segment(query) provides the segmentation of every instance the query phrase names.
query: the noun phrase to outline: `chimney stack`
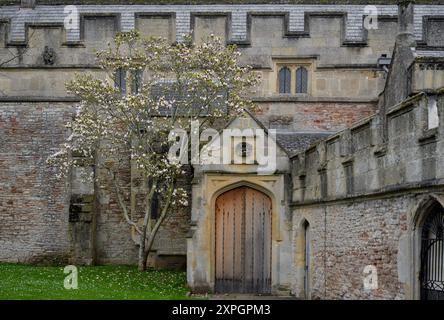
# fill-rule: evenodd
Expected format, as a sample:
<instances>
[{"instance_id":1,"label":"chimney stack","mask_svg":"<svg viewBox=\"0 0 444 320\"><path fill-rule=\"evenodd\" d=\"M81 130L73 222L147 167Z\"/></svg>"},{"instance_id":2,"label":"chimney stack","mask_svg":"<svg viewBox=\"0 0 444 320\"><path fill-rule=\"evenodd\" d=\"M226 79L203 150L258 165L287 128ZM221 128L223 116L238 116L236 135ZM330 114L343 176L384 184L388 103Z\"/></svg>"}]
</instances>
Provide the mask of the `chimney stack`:
<instances>
[{"instance_id":1,"label":"chimney stack","mask_svg":"<svg viewBox=\"0 0 444 320\"><path fill-rule=\"evenodd\" d=\"M34 9L36 5L36 0L21 0L20 4L21 8L23 8Z\"/></svg>"},{"instance_id":2,"label":"chimney stack","mask_svg":"<svg viewBox=\"0 0 444 320\"><path fill-rule=\"evenodd\" d=\"M414 19L414 0L401 0L399 1L398 2L398 21L399 33L408 33L413 34L414 32L414 27L413 23Z\"/></svg>"}]
</instances>

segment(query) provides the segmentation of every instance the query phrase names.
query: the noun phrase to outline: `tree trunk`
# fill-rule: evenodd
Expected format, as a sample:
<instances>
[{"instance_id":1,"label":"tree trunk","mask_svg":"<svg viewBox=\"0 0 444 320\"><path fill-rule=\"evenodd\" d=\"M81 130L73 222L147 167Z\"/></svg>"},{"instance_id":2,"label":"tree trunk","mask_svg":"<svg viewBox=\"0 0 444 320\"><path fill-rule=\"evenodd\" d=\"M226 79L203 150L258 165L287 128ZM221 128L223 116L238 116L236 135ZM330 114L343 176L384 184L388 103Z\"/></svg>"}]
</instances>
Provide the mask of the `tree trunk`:
<instances>
[{"instance_id":1,"label":"tree trunk","mask_svg":"<svg viewBox=\"0 0 444 320\"><path fill-rule=\"evenodd\" d=\"M156 223L153 229L150 233L147 244L146 245L145 250L143 253L143 260L145 261L145 265L152 247L155 237L160 226L165 218L166 217L161 217Z\"/></svg>"},{"instance_id":2,"label":"tree trunk","mask_svg":"<svg viewBox=\"0 0 444 320\"><path fill-rule=\"evenodd\" d=\"M139 271L145 271L147 267L147 262L148 256L144 254L146 249L146 239L148 228L151 223L151 204L155 190L157 186L157 180L154 180L150 190L147 197L144 221L142 231L140 235L140 243L138 257L138 267Z\"/></svg>"},{"instance_id":3,"label":"tree trunk","mask_svg":"<svg viewBox=\"0 0 444 320\"><path fill-rule=\"evenodd\" d=\"M115 173L108 169L108 172L112 180L120 207L121 207L123 215L127 223L134 228L139 235L140 243L138 258L138 270L142 271L146 270L146 259L144 259L145 243L146 243L147 225L148 225L147 220L150 216L151 212L150 210L150 206L147 205L147 209L145 214L144 223L141 231L138 226L135 222L131 220L128 210L125 204L124 196L123 196L119 187ZM147 201L150 202L155 189L156 188L151 188L150 192L149 192L147 197Z\"/></svg>"},{"instance_id":4,"label":"tree trunk","mask_svg":"<svg viewBox=\"0 0 444 320\"><path fill-rule=\"evenodd\" d=\"M138 255L138 270L141 271L145 271L147 266L147 256L144 255L145 249L146 235L147 227L148 226L144 225L142 230L142 234L140 236L140 243Z\"/></svg>"},{"instance_id":5,"label":"tree trunk","mask_svg":"<svg viewBox=\"0 0 444 320\"><path fill-rule=\"evenodd\" d=\"M145 249L144 253L144 257L145 265L148 258L149 254L149 253L154 242L155 237L159 229L166 217L169 208L171 203L173 188L174 188L174 184L173 182L168 191L167 198L165 204L165 205L162 209L161 215L151 231Z\"/></svg>"}]
</instances>

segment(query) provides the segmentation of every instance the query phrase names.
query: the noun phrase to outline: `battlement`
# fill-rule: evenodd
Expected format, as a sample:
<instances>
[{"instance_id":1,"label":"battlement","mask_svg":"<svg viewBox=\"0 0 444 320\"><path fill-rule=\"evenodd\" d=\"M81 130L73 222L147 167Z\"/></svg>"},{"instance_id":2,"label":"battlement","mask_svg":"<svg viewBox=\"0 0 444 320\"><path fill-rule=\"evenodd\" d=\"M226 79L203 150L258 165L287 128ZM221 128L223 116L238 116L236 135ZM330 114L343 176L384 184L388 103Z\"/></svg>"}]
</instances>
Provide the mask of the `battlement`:
<instances>
[{"instance_id":1,"label":"battlement","mask_svg":"<svg viewBox=\"0 0 444 320\"><path fill-rule=\"evenodd\" d=\"M282 37L310 37L309 19L314 16L339 17L342 21L342 45L364 45L368 43L368 33L363 26L364 17L368 15L364 4L358 5L324 5L250 4L180 5L80 5L74 6L80 17L80 23L65 30L65 45L77 45L83 41L89 26L87 20L92 16L105 18L113 20L115 30L124 32L137 28L138 20L144 16L171 16L176 41L181 41L184 35L193 30L196 16L204 16L216 18L225 16L225 22L227 41L247 45L253 41L251 32L254 21L257 16L281 16L285 27ZM0 8L0 21L8 25L8 34L7 41L8 45L23 45L27 43L28 28L35 25L50 26L63 26L64 20L74 9L59 5L37 5L29 8L13 5ZM415 36L418 41L433 43L434 39L429 39L427 30L436 28L444 14L444 5L416 5L414 15L414 24ZM397 15L397 5L377 5L379 20L396 19Z\"/></svg>"},{"instance_id":2,"label":"battlement","mask_svg":"<svg viewBox=\"0 0 444 320\"><path fill-rule=\"evenodd\" d=\"M444 183L444 168L438 164L444 153L444 88L428 93L420 93L387 110L386 119L387 127L384 129L381 114L379 113L358 122L351 127L313 145L305 151L293 157L293 199L295 203L305 203L329 201L362 196L419 187L423 185L438 185ZM383 130L387 131L385 140Z\"/></svg>"},{"instance_id":3,"label":"battlement","mask_svg":"<svg viewBox=\"0 0 444 320\"><path fill-rule=\"evenodd\" d=\"M161 36L174 42L183 40L184 35L192 32L195 42L199 41L211 34L219 36L227 43L236 43L241 47L243 63L251 65L262 74L263 84L254 95L263 98L272 98L276 101L278 69L285 65L307 65L309 70L308 96L374 101L384 86L384 75L377 62L382 55L390 58L398 29L398 9L396 5L377 5L377 28L367 30L364 26L369 13L364 4L354 5L337 4L333 5L303 4L218 4L204 5L138 4L132 5L114 4L90 4L93 2L77 1L75 6L65 6L63 1L37 1L37 5L25 5L34 1L23 1L22 6L16 4L0 7L0 66L9 75L3 79L3 95L8 96L47 96L42 74L53 82L51 89L53 96L65 96L64 84L75 71L84 70L97 71L94 51L106 48L118 31L126 32L135 29L145 36ZM444 5L414 5L414 26L415 40L422 45L440 48L444 46L444 40L440 32L444 27ZM25 68L30 81L17 81L24 76L18 73ZM48 49L52 59L46 59ZM39 84L35 89L32 83Z\"/></svg>"}]
</instances>

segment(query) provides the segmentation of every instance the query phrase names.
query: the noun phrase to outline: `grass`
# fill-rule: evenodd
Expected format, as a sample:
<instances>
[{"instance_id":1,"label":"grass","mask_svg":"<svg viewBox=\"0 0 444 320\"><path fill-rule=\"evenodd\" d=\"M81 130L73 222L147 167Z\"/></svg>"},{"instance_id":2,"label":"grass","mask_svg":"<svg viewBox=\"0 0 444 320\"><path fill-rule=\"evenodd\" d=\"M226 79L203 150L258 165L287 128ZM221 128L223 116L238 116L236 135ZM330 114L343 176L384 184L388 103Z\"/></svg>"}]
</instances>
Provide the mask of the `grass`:
<instances>
[{"instance_id":1,"label":"grass","mask_svg":"<svg viewBox=\"0 0 444 320\"><path fill-rule=\"evenodd\" d=\"M64 267L41 267L11 264L0 264L0 300L46 300L50 299L61 300L89 300L93 299L102 300L112 299L121 300L129 299L134 300L181 299L187 299L186 277L185 272L158 270L150 270L146 272L139 272L135 266L92 266L78 268L78 290L68 290L64 288L64 280L67 275L63 273Z\"/></svg>"}]
</instances>

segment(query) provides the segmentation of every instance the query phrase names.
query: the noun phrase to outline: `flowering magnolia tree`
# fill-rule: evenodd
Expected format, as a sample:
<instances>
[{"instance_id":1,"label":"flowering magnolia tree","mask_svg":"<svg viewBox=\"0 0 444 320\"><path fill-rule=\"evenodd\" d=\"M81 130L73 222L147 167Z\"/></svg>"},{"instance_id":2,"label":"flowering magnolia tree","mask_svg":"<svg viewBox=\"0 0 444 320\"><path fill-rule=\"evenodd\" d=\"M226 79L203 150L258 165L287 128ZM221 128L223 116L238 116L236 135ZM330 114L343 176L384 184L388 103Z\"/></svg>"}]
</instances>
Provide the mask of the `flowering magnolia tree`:
<instances>
[{"instance_id":1,"label":"flowering magnolia tree","mask_svg":"<svg viewBox=\"0 0 444 320\"><path fill-rule=\"evenodd\" d=\"M125 221L139 236L139 270L145 270L148 256L158 230L169 214L179 207L188 205L187 192L179 186L178 180L185 174L182 160L188 156L188 138L178 157L171 157L169 150L177 138L172 132L178 128L189 134L192 121L199 120L199 131L214 125L221 126L245 109L254 107L244 94L257 83L250 67L239 66L239 53L234 45L225 46L218 38L211 36L201 45L192 44L191 37L186 37L184 42L172 45L167 40L155 37L143 38L135 31L118 34L108 49L97 54L98 63L108 75L101 79L88 75L77 75L75 79L67 84L68 91L79 97L81 101L74 119L67 125L71 134L60 150L48 159L48 163L57 167L60 176L69 174L73 167L93 166L94 171L88 178L94 180L97 185L111 185ZM128 205L131 189L137 185L138 194L143 194L143 213L134 215ZM125 178L121 172L131 164L133 179ZM154 198L158 204L159 213L154 219L151 212Z\"/></svg>"}]
</instances>

